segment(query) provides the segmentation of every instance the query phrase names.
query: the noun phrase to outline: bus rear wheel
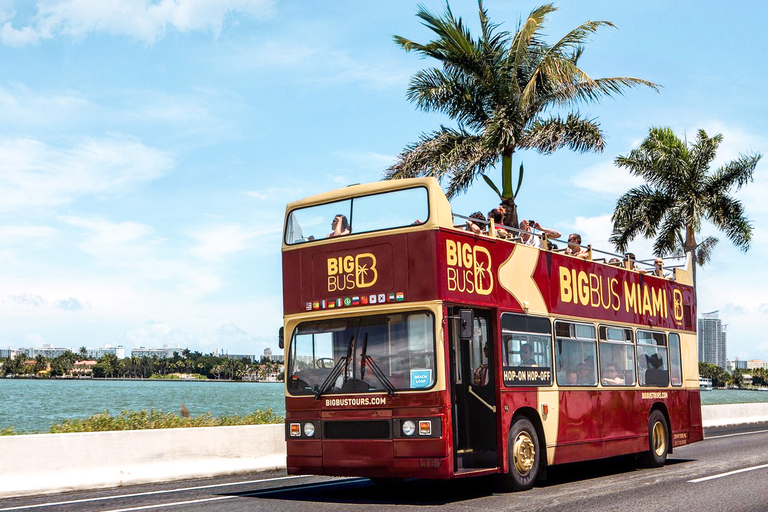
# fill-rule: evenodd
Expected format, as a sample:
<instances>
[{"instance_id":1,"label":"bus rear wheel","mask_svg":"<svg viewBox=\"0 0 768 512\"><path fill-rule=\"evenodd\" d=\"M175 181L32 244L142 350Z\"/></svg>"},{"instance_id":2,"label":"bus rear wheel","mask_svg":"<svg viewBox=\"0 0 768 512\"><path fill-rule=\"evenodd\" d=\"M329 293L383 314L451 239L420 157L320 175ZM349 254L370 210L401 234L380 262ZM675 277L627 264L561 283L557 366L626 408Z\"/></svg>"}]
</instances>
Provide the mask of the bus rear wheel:
<instances>
[{"instance_id":1,"label":"bus rear wheel","mask_svg":"<svg viewBox=\"0 0 768 512\"><path fill-rule=\"evenodd\" d=\"M669 429L665 417L661 411L655 409L649 417L648 428L648 436L649 450L644 454L643 459L644 464L648 467L660 467L664 465L669 451Z\"/></svg>"},{"instance_id":2,"label":"bus rear wheel","mask_svg":"<svg viewBox=\"0 0 768 512\"><path fill-rule=\"evenodd\" d=\"M521 491L531 489L538 475L541 459L541 452L537 433L532 423L526 418L520 418L514 422L509 432L507 444L509 467L509 471L502 483L502 487L510 491Z\"/></svg>"}]
</instances>

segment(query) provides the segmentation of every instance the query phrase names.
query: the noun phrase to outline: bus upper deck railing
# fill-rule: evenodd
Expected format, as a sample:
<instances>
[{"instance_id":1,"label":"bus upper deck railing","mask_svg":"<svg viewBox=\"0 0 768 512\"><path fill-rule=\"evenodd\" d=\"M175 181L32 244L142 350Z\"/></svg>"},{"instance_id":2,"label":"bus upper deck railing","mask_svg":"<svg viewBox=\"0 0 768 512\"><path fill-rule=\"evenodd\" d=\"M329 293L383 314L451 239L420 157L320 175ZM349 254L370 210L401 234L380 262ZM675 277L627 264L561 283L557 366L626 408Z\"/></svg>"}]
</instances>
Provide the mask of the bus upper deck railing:
<instances>
[{"instance_id":1,"label":"bus upper deck railing","mask_svg":"<svg viewBox=\"0 0 768 512\"><path fill-rule=\"evenodd\" d=\"M543 250L548 250L553 252L564 253L569 245L586 250L588 254L587 260L612 266L619 267L645 274L655 275L659 277L666 277L674 280L676 270L686 268L682 264L663 267L674 272L668 276L655 274L655 258L650 260L637 260L632 253L619 254L601 250L588 245L578 244L561 239L548 237L545 232L539 233L533 232L496 223L493 219L485 220L453 213L454 220L453 227L457 229L467 230L467 223L471 222L481 227L481 232L477 235L495 238L506 242L517 243L523 243L523 236L533 236L539 240L538 246ZM498 237L499 229L515 234L510 238ZM562 249L552 242L558 242L566 244ZM463 222L456 223L455 218L463 219ZM595 258L595 254L602 255Z\"/></svg>"}]
</instances>

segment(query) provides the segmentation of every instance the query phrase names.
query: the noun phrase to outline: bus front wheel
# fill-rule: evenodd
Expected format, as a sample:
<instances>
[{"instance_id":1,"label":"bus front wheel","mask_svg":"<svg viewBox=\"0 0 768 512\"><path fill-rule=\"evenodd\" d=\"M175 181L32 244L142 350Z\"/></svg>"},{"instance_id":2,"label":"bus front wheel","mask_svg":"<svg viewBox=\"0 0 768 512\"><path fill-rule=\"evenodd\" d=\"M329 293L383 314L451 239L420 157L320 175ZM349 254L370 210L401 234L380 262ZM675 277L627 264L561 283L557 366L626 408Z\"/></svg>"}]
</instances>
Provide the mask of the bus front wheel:
<instances>
[{"instance_id":1,"label":"bus front wheel","mask_svg":"<svg viewBox=\"0 0 768 512\"><path fill-rule=\"evenodd\" d=\"M658 410L654 410L649 417L648 428L648 436L649 450L644 454L643 461L647 467L660 467L664 465L669 451L669 432L666 420L662 412Z\"/></svg>"},{"instance_id":2,"label":"bus front wheel","mask_svg":"<svg viewBox=\"0 0 768 512\"><path fill-rule=\"evenodd\" d=\"M511 491L521 491L531 489L537 477L540 465L541 452L536 430L531 422L526 418L520 418L514 422L509 432L507 445L509 465L509 471L506 477L503 487Z\"/></svg>"}]
</instances>

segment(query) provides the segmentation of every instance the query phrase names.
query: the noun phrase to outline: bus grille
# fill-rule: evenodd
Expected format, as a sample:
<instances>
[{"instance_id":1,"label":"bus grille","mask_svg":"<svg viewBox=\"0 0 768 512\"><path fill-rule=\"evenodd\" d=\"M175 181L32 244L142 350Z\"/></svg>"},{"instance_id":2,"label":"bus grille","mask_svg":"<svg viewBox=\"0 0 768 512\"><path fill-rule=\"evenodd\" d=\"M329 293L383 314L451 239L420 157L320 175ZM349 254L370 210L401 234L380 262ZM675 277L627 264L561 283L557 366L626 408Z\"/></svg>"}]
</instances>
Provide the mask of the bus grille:
<instances>
[{"instance_id":1,"label":"bus grille","mask_svg":"<svg viewBox=\"0 0 768 512\"><path fill-rule=\"evenodd\" d=\"M391 437L390 430L390 421L336 421L324 423L324 437L327 439L388 439Z\"/></svg>"}]
</instances>

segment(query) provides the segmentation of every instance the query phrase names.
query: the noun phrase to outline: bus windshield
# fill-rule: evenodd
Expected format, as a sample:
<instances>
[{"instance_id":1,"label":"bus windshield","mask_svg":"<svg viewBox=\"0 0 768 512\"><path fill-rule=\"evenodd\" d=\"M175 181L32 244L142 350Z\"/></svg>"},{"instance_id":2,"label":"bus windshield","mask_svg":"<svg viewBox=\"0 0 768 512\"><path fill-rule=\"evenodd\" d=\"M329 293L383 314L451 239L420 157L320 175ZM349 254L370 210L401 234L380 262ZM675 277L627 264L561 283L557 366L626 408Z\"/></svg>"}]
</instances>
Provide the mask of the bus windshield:
<instances>
[{"instance_id":1,"label":"bus windshield","mask_svg":"<svg viewBox=\"0 0 768 512\"><path fill-rule=\"evenodd\" d=\"M436 377L435 354L434 319L429 312L413 312L307 322L300 324L294 332L289 353L287 371L288 391L294 395L313 395L317 397L329 393L356 393L386 391L393 395L396 390L424 389L432 387Z\"/></svg>"},{"instance_id":2,"label":"bus windshield","mask_svg":"<svg viewBox=\"0 0 768 512\"><path fill-rule=\"evenodd\" d=\"M337 217L343 217L344 227L338 230L335 236L376 231L420 224L426 222L429 215L428 193L424 186L351 198L292 210L288 216L285 229L285 242L290 245L328 238L333 236L335 226L334 222Z\"/></svg>"}]
</instances>

